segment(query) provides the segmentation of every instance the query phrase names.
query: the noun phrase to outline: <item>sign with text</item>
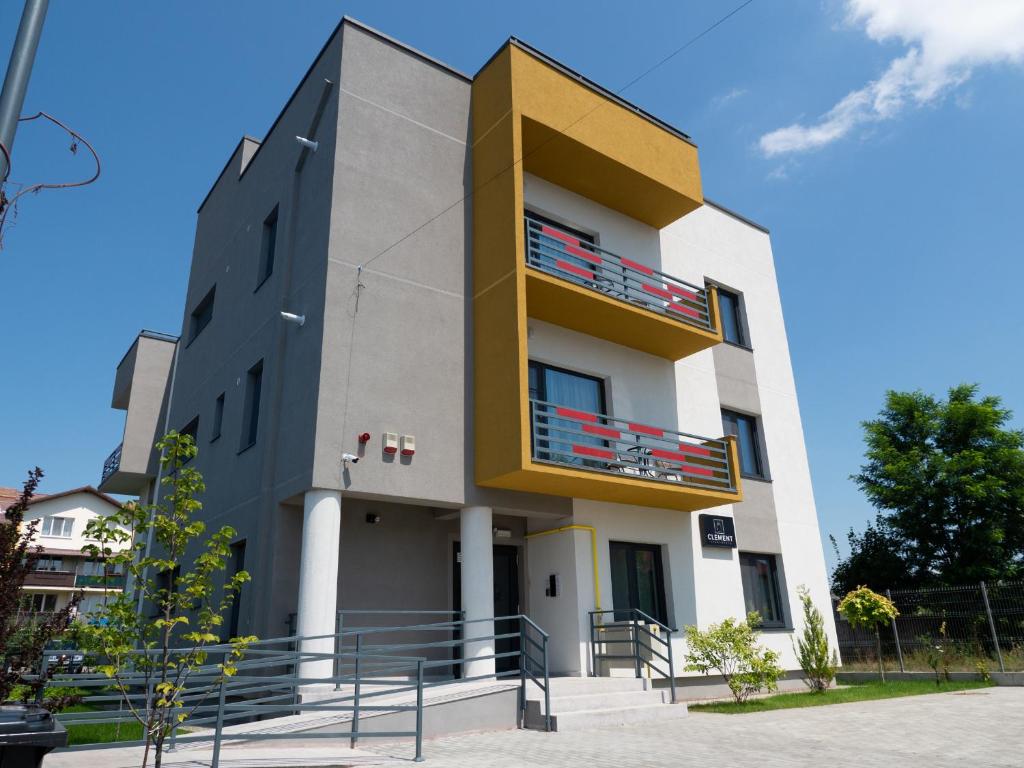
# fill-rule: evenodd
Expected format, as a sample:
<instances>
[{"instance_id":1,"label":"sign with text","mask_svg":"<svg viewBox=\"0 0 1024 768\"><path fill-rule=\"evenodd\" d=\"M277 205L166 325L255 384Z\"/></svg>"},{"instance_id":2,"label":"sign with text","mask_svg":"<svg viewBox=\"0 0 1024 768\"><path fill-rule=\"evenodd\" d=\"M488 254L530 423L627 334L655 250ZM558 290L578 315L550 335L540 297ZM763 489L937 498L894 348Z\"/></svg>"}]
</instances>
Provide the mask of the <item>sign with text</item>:
<instances>
[{"instance_id":1,"label":"sign with text","mask_svg":"<svg viewBox=\"0 0 1024 768\"><path fill-rule=\"evenodd\" d=\"M701 514L699 518L702 542L702 546L737 548L734 521L732 517L707 514Z\"/></svg>"}]
</instances>

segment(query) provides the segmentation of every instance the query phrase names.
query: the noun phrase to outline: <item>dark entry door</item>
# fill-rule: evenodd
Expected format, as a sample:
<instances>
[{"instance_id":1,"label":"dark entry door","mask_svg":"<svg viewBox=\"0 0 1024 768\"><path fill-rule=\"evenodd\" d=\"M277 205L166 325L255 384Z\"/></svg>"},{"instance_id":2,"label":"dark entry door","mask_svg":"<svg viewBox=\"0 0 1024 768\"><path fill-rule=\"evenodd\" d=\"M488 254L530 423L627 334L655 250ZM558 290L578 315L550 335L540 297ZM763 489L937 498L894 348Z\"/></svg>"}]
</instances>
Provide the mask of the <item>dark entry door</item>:
<instances>
[{"instance_id":1,"label":"dark entry door","mask_svg":"<svg viewBox=\"0 0 1024 768\"><path fill-rule=\"evenodd\" d=\"M663 572L660 546L612 541L610 547L614 610L624 612L615 614L615 620L626 620L631 617L623 609L636 608L662 623L667 623Z\"/></svg>"},{"instance_id":2,"label":"dark entry door","mask_svg":"<svg viewBox=\"0 0 1024 768\"><path fill-rule=\"evenodd\" d=\"M509 545L495 545L493 549L494 599L493 616L497 617L518 615L520 611L519 592L519 568L518 547ZM460 542L453 542L453 608L457 611L461 610L461 571ZM519 670L519 661L517 656L511 656L496 659L496 669L498 673ZM495 654L518 651L519 646L519 638L518 636L496 641ZM495 622L495 635L514 633L519 631L518 621L513 620ZM479 625L470 625L466 631L466 637L473 637L475 632L479 633ZM461 658L461 649L456 648L455 658Z\"/></svg>"}]
</instances>

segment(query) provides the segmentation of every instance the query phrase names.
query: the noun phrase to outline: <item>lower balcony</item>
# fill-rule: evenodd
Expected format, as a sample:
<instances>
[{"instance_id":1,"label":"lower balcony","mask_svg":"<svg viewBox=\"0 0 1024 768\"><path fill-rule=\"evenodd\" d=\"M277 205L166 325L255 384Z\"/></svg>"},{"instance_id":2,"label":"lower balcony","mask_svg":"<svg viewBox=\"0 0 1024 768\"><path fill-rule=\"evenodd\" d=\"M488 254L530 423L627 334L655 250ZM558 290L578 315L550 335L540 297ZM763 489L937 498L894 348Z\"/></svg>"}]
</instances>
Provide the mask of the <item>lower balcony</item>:
<instances>
[{"instance_id":1,"label":"lower balcony","mask_svg":"<svg viewBox=\"0 0 1024 768\"><path fill-rule=\"evenodd\" d=\"M600 414L568 408L550 402L530 400L530 443L523 469L480 483L488 486L637 505L692 511L740 501L742 497L738 469L737 448L733 437L707 438Z\"/></svg>"},{"instance_id":2,"label":"lower balcony","mask_svg":"<svg viewBox=\"0 0 1024 768\"><path fill-rule=\"evenodd\" d=\"M75 573L68 571L32 571L25 576L24 586L29 587L73 588L75 584Z\"/></svg>"}]
</instances>

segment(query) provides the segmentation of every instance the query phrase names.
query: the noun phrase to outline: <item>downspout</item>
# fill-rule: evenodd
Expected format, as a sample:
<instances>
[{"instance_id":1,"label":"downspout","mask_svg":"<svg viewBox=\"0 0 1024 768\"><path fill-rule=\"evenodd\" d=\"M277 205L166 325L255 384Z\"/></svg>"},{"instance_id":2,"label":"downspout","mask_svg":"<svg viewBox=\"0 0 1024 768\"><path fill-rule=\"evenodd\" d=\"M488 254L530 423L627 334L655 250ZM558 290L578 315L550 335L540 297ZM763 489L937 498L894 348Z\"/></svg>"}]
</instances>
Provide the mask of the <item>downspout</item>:
<instances>
[{"instance_id":1,"label":"downspout","mask_svg":"<svg viewBox=\"0 0 1024 768\"><path fill-rule=\"evenodd\" d=\"M594 592L595 598L595 611L601 611L601 597L598 568L597 543L596 527L586 525L572 524L549 530L527 533L525 539L573 530L583 530L589 532L591 541L592 567Z\"/></svg>"}]
</instances>

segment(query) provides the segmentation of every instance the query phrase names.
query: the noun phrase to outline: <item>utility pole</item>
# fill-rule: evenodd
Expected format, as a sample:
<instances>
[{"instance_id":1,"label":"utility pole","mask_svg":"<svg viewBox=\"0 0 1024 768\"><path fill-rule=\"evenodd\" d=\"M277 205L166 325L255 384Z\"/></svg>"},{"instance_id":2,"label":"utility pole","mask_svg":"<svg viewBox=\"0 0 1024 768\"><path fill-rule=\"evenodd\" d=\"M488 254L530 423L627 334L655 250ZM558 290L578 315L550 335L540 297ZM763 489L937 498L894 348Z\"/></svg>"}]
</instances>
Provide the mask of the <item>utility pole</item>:
<instances>
[{"instance_id":1,"label":"utility pole","mask_svg":"<svg viewBox=\"0 0 1024 768\"><path fill-rule=\"evenodd\" d=\"M0 97L0 142L7 153L0 151L0 182L6 179L10 169L9 162L17 127L49 2L49 0L26 0Z\"/></svg>"}]
</instances>

